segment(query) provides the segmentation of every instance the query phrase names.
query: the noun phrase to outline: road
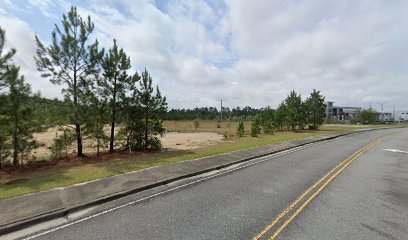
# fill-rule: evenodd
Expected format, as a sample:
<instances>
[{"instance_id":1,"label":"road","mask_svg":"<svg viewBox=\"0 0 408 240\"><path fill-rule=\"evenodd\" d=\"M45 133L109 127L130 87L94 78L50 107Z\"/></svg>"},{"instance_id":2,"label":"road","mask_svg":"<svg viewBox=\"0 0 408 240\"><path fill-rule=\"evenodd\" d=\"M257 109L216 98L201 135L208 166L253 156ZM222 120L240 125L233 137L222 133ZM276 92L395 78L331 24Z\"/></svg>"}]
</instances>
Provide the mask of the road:
<instances>
[{"instance_id":1,"label":"road","mask_svg":"<svg viewBox=\"0 0 408 240\"><path fill-rule=\"evenodd\" d=\"M218 172L194 183L176 185L174 190L163 193L75 223L35 235L35 239L271 239L340 239L408 239L408 153L408 131L404 129L374 131L345 137L311 146L292 152L270 156L252 161L251 166L239 165L237 170L229 169L227 173Z\"/></svg>"}]
</instances>

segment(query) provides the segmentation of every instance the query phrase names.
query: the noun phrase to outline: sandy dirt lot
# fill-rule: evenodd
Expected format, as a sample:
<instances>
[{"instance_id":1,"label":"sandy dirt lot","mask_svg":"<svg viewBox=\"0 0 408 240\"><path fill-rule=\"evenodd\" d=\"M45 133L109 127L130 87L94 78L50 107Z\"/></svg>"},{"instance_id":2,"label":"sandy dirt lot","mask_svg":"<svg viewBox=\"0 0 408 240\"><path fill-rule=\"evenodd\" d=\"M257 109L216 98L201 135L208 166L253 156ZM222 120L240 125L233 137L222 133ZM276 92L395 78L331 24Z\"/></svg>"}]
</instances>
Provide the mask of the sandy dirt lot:
<instances>
[{"instance_id":1,"label":"sandy dirt lot","mask_svg":"<svg viewBox=\"0 0 408 240\"><path fill-rule=\"evenodd\" d=\"M223 136L220 134L212 132L194 132L190 133L168 132L162 139L163 148L169 149L184 150L195 149L207 146L213 145L223 140ZM33 155L38 159L48 159L51 155L49 148L52 144L53 140L57 135L62 133L56 128L51 128L47 130L49 131L34 134L34 138L39 142L44 145L34 150ZM89 139L84 139L84 153L92 153L96 152L95 142ZM72 145L69 149L69 153L75 152L76 143ZM101 148L102 151L107 150L107 148Z\"/></svg>"},{"instance_id":2,"label":"sandy dirt lot","mask_svg":"<svg viewBox=\"0 0 408 240\"><path fill-rule=\"evenodd\" d=\"M162 143L164 148L185 150L198 148L215 144L223 140L223 136L221 134L210 132L202 132L186 133L170 132L165 135L162 139Z\"/></svg>"}]
</instances>

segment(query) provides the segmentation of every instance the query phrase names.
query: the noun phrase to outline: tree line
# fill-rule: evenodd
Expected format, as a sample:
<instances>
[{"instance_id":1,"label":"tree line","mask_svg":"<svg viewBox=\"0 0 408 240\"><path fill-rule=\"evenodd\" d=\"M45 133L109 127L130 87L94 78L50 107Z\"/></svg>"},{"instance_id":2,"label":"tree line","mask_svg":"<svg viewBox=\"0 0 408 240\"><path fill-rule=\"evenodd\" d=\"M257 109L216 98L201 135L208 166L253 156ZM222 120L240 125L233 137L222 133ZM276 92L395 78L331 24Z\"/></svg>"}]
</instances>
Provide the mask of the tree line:
<instances>
[{"instance_id":1,"label":"tree line","mask_svg":"<svg viewBox=\"0 0 408 240\"><path fill-rule=\"evenodd\" d=\"M114 38L110 49L101 48L93 33L95 27L89 16L84 20L78 13L74 5L62 18L60 24L56 24L51 33L51 42L48 46L35 36L37 51L34 57L38 70L43 78L48 79L53 84L61 87L64 100L42 98L39 93L33 93L30 86L20 72L20 68L13 63L12 59L16 52L16 49L3 50L6 39L4 31L0 26L0 165L9 158L16 168L30 160L30 152L41 145L33 137L34 133L43 131L52 126L59 126L60 134L56 136L50 149L55 157L68 157L68 146L75 145L78 158L84 156L83 143L85 139L92 139L96 144L97 155L102 147L108 146L110 153L116 150L161 149L161 143L159 137L165 133L163 120L190 120L197 119L220 120L229 120L241 120L240 128L244 126L242 121L252 120L251 135L255 136L261 132L271 134L276 130L290 129L294 130L303 129L309 124L309 128L317 129L324 121L325 115L324 97L315 89L305 101L293 90L276 110L269 107L258 109L249 107L233 108L223 107L221 111L214 107L208 107L189 109L173 109L167 112L167 102L158 87L154 87L152 77L146 69L140 73L131 71L131 59ZM239 136L246 133L239 128Z\"/></svg>"},{"instance_id":2,"label":"tree line","mask_svg":"<svg viewBox=\"0 0 408 240\"><path fill-rule=\"evenodd\" d=\"M34 57L38 70L43 78L49 79L54 85L61 86L64 101L43 99L39 94L33 94L30 86L20 72L20 68L11 61L17 50L3 51L6 38L4 29L0 28L0 164L6 159L11 158L14 166L18 167L28 160L30 151L40 145L33 138L33 133L41 131L49 124L60 124L63 133L55 137L52 150L60 153L70 145L75 143L78 157L84 157L83 142L85 138L94 139L97 144L98 153L101 145L108 143L110 152L115 151L115 146L120 143L120 148L129 150L144 149L158 149L162 147L158 136L165 133L162 119L167 110L166 97L162 96L158 87L153 86L153 81L150 74L146 69L139 74L138 72L131 73L131 63L130 58L122 48L118 47L117 42L114 38L112 46L106 50L100 47L97 39L93 35L94 25L89 15L85 20L78 13L76 7L72 6L67 14L63 15L60 24L56 24L51 33L51 44L47 45L41 41L39 37L35 36L37 51ZM104 129L107 124L110 128L107 136ZM119 132L117 127L120 122L122 127ZM118 142L117 135L123 136Z\"/></svg>"},{"instance_id":3,"label":"tree line","mask_svg":"<svg viewBox=\"0 0 408 240\"><path fill-rule=\"evenodd\" d=\"M222 111L214 107L197 107L193 109L172 109L168 111L165 117L166 120L193 120L197 119L204 120L238 120L242 119L247 121L252 120L258 114L264 110L262 108L258 109L248 106L242 108L238 107L230 109L229 107L222 107ZM220 118L222 114L222 119Z\"/></svg>"},{"instance_id":4,"label":"tree line","mask_svg":"<svg viewBox=\"0 0 408 240\"><path fill-rule=\"evenodd\" d=\"M295 131L305 129L306 125L310 129L316 129L324 123L326 116L326 110L325 99L319 91L314 89L310 96L303 101L300 94L296 93L294 90L290 92L286 99L282 101L278 108L275 110L269 107L264 108L263 111L257 114L251 126L250 135L254 137L258 136L262 131L266 134L272 134L276 130L282 130L289 129ZM242 119L238 126L237 133L240 137L245 134L243 121Z\"/></svg>"}]
</instances>

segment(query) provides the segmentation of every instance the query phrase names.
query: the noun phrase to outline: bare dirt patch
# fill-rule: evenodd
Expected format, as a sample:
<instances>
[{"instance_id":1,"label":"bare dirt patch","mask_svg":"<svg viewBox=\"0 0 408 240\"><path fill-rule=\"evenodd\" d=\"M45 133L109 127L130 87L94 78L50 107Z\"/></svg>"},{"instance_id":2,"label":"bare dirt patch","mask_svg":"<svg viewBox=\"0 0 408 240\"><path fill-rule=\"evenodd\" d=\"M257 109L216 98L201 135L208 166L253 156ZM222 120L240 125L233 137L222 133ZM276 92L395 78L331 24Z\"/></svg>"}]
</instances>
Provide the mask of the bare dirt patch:
<instances>
[{"instance_id":1,"label":"bare dirt patch","mask_svg":"<svg viewBox=\"0 0 408 240\"><path fill-rule=\"evenodd\" d=\"M223 136L217 133L209 132L200 132L188 133L170 132L165 135L161 140L164 148L170 149L185 150L195 149L216 144L217 142L221 142L223 140Z\"/></svg>"},{"instance_id":2,"label":"bare dirt patch","mask_svg":"<svg viewBox=\"0 0 408 240\"><path fill-rule=\"evenodd\" d=\"M223 136L221 134L212 132L190 132L186 133L174 132L169 132L161 139L163 148L170 150L190 150L213 145L223 140ZM49 148L52 145L54 137L63 133L57 127L53 127L44 132L34 134L34 138L43 145L33 151L33 155L38 159L49 159L51 156L51 152ZM92 139L84 139L84 152L87 154L92 154L96 152L96 148L95 143ZM74 142L69 148L69 153L70 155L76 152L76 145ZM102 152L107 151L108 149L107 143L106 146L102 146L101 149Z\"/></svg>"}]
</instances>

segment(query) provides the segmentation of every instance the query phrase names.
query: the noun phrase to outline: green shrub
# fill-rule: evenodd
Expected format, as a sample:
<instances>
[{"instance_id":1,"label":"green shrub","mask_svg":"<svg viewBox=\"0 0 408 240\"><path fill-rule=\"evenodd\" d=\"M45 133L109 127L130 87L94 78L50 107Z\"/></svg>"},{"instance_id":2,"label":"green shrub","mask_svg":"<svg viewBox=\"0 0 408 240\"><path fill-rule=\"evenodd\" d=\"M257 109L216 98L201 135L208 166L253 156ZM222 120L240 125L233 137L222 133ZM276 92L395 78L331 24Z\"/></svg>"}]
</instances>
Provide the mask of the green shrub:
<instances>
[{"instance_id":1,"label":"green shrub","mask_svg":"<svg viewBox=\"0 0 408 240\"><path fill-rule=\"evenodd\" d=\"M253 122L251 126L251 131L250 135L253 137L257 137L260 133L261 132L261 128L259 123L260 122L256 120L254 121Z\"/></svg>"},{"instance_id":2,"label":"green shrub","mask_svg":"<svg viewBox=\"0 0 408 240\"><path fill-rule=\"evenodd\" d=\"M245 129L243 120L241 119L238 126L237 130L237 134L239 137L243 137L245 134Z\"/></svg>"}]
</instances>

